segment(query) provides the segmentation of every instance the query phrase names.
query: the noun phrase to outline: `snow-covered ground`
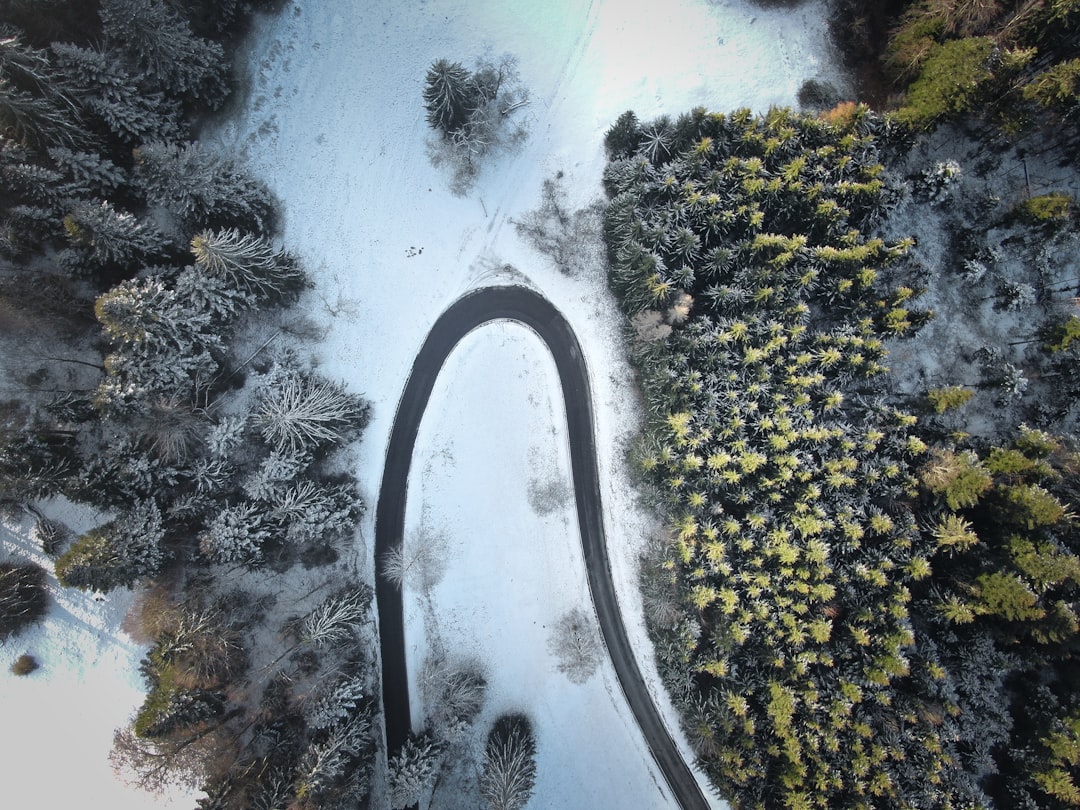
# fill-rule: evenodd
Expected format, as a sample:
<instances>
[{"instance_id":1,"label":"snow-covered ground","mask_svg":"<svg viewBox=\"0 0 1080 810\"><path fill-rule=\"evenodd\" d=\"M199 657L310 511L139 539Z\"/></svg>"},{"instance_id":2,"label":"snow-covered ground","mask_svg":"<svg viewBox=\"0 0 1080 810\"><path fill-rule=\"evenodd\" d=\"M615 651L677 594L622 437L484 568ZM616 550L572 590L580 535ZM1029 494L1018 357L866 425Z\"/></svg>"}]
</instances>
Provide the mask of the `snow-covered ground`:
<instances>
[{"instance_id":1,"label":"snow-covered ground","mask_svg":"<svg viewBox=\"0 0 1080 810\"><path fill-rule=\"evenodd\" d=\"M247 96L209 139L242 153L282 200L285 244L302 258L317 285L304 301L309 316L328 330L315 351L323 373L347 382L374 402L374 417L359 449L356 473L369 503L374 503L395 408L417 348L439 313L466 291L486 284L527 283L542 291L573 323L591 371L606 525L624 617L653 690L659 691L635 583L636 556L651 526L624 468L626 444L636 431L638 413L630 370L621 354L619 317L599 266L569 279L519 238L511 222L538 205L542 180L561 171L574 207L600 197L604 130L627 108L646 118L702 105L718 110L792 103L805 78L843 82L828 50L824 0L809 0L791 9L765 9L745 0L458 0L334 2L294 0L258 23L240 63ZM510 708L528 711L537 723L540 773L533 807L672 806L608 666L577 687L556 671L546 647L550 625L570 607L589 605L571 498L546 514L530 506L529 488L537 482L568 484L562 405L552 365L538 340L520 327L497 325L474 332L451 359L423 427L410 488L410 525L445 537L448 553L442 581L407 610L412 668L435 637L453 655L481 660L491 686L484 720ZM14 796L45 807L73 807L72 792L104 805L108 741L138 700L134 664L140 652L117 633L122 605L97 605L92 622L54 610L44 629L17 642L43 658L45 669L18 683L7 671L8 657L24 651L4 648L0 681L4 708L46 720L71 702L88 712L63 752L50 734L27 723L24 740L5 735L1 759L13 774L46 774L85 764L86 779L35 779ZM519 150L488 160L474 188L463 198L450 193L447 173L428 164L421 94L426 69L436 57L463 61L514 53L532 102L522 110L530 135ZM63 654L67 641L85 633L114 637L87 653ZM106 802L115 807L158 807L161 801L137 793ZM371 547L357 547L359 568L372 572ZM374 515L368 513L360 536L372 538ZM674 730L675 714L658 698Z\"/></svg>"},{"instance_id":2,"label":"snow-covered ground","mask_svg":"<svg viewBox=\"0 0 1080 810\"><path fill-rule=\"evenodd\" d=\"M87 805L129 810L154 807L191 808L192 797L179 791L171 796L155 796L117 781L108 762L114 730L127 722L146 695L137 669L144 650L120 629L132 597L129 591L116 592L107 599L59 586L52 573L51 562L28 536L33 522L28 516L21 520L6 516L0 523L0 560L34 561L49 572L47 583L50 605L47 620L27 629L0 646L0 710L3 732L0 736L0 761L3 765L3 807L73 808ZM44 505L46 510L75 532L83 532L106 521L107 517L85 508L58 501ZM37 658L41 668L21 678L9 672L13 661L26 652Z\"/></svg>"}]
</instances>

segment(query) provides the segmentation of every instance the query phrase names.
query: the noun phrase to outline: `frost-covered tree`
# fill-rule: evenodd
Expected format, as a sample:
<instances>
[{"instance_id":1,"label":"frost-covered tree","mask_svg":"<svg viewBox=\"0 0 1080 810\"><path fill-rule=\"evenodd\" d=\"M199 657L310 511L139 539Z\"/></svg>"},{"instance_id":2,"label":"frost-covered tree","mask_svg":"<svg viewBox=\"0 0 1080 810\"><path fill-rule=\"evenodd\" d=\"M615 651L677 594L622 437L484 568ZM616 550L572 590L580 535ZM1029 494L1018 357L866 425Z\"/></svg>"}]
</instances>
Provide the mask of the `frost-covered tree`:
<instances>
[{"instance_id":1,"label":"frost-covered tree","mask_svg":"<svg viewBox=\"0 0 1080 810\"><path fill-rule=\"evenodd\" d=\"M276 449L263 459L262 463L242 483L243 489L251 498L267 502L276 502L282 492L312 464L312 456L303 450L281 451Z\"/></svg>"},{"instance_id":2,"label":"frost-covered tree","mask_svg":"<svg viewBox=\"0 0 1080 810\"><path fill-rule=\"evenodd\" d=\"M59 521L37 513L32 531L33 538L47 555L54 558L60 554L71 537L71 529Z\"/></svg>"},{"instance_id":3,"label":"frost-covered tree","mask_svg":"<svg viewBox=\"0 0 1080 810\"><path fill-rule=\"evenodd\" d=\"M101 0L101 17L109 46L127 55L138 72L160 88L168 88L187 96L199 99L212 108L218 106L226 95L225 76L227 65L222 47L217 43L194 36L188 21L182 17L176 6L164 0Z\"/></svg>"},{"instance_id":4,"label":"frost-covered tree","mask_svg":"<svg viewBox=\"0 0 1080 810\"><path fill-rule=\"evenodd\" d=\"M64 147L55 147L48 150L49 157L55 165L58 173L57 194L63 197L84 198L104 198L113 193L128 182L127 172L107 158L94 152L72 150Z\"/></svg>"},{"instance_id":5,"label":"frost-covered tree","mask_svg":"<svg viewBox=\"0 0 1080 810\"><path fill-rule=\"evenodd\" d=\"M80 536L71 547L56 561L56 573L62 585L90 590L109 591L119 587L130 586L140 579L156 574L168 556L163 544L165 532L160 511L152 501L141 501L117 519Z\"/></svg>"},{"instance_id":6,"label":"frost-covered tree","mask_svg":"<svg viewBox=\"0 0 1080 810\"><path fill-rule=\"evenodd\" d=\"M300 544L321 540L329 540L352 528L363 509L363 503L353 488L345 485L323 485L310 480L302 480L288 487L272 502L270 515L285 528L285 537L289 542Z\"/></svg>"},{"instance_id":7,"label":"frost-covered tree","mask_svg":"<svg viewBox=\"0 0 1080 810\"><path fill-rule=\"evenodd\" d=\"M21 430L0 431L0 498L19 502L58 494L75 473L78 465L78 451L74 436L56 432L40 426L29 426Z\"/></svg>"},{"instance_id":8,"label":"frost-covered tree","mask_svg":"<svg viewBox=\"0 0 1080 810\"><path fill-rule=\"evenodd\" d=\"M264 386L254 420L266 441L283 453L315 449L343 439L349 433L366 425L370 405L360 397L347 391L339 384L307 374L287 370Z\"/></svg>"},{"instance_id":9,"label":"frost-covered tree","mask_svg":"<svg viewBox=\"0 0 1080 810\"><path fill-rule=\"evenodd\" d=\"M363 676L343 676L309 698L305 705L305 718L310 728L321 730L341 724L362 706L365 698L366 690Z\"/></svg>"},{"instance_id":10,"label":"frost-covered tree","mask_svg":"<svg viewBox=\"0 0 1080 810\"><path fill-rule=\"evenodd\" d=\"M86 272L97 272L110 267L127 270L140 263L145 263L160 252L166 241L152 225L130 213L116 210L108 201L83 202L76 205L64 219L65 230L77 254L68 264L83 264Z\"/></svg>"},{"instance_id":11,"label":"frost-covered tree","mask_svg":"<svg viewBox=\"0 0 1080 810\"><path fill-rule=\"evenodd\" d=\"M527 717L521 714L509 714L498 719L488 737L480 780L480 794L491 810L519 810L527 804L532 794L535 783L536 769L535 757L536 747L531 725Z\"/></svg>"},{"instance_id":12,"label":"frost-covered tree","mask_svg":"<svg viewBox=\"0 0 1080 810\"><path fill-rule=\"evenodd\" d=\"M565 189L561 183L562 173L558 172L557 176L543 180L540 207L526 214L514 223L517 233L529 241L535 248L551 258L562 273L572 275L595 263L602 262L602 235L603 205L597 202L576 210L570 210Z\"/></svg>"},{"instance_id":13,"label":"frost-covered tree","mask_svg":"<svg viewBox=\"0 0 1080 810\"><path fill-rule=\"evenodd\" d=\"M246 416L224 415L210 430L206 439L207 450L213 458L228 459L235 450L243 445L246 422Z\"/></svg>"},{"instance_id":14,"label":"frost-covered tree","mask_svg":"<svg viewBox=\"0 0 1080 810\"><path fill-rule=\"evenodd\" d=\"M135 150L136 177L151 204L159 205L173 215L183 227L191 229L209 227L237 227L256 233L267 233L273 226L273 202L266 188L239 167L226 155L203 147L196 143L172 143L156 142L143 145Z\"/></svg>"},{"instance_id":15,"label":"frost-covered tree","mask_svg":"<svg viewBox=\"0 0 1080 810\"><path fill-rule=\"evenodd\" d=\"M301 799L323 799L336 788L344 787L352 794L349 777L352 770L366 771L369 763L357 762L358 758L371 749L371 714L366 704L358 711L350 712L340 721L330 725L317 735L303 755L298 770L296 794Z\"/></svg>"},{"instance_id":16,"label":"frost-covered tree","mask_svg":"<svg viewBox=\"0 0 1080 810\"><path fill-rule=\"evenodd\" d=\"M283 251L275 250L266 238L253 234L244 234L235 228L215 231L203 231L191 240L191 249L198 265L203 271L225 281L232 287L250 294L262 300L277 301L297 292L304 286L305 276L294 257Z\"/></svg>"},{"instance_id":17,"label":"frost-covered tree","mask_svg":"<svg viewBox=\"0 0 1080 810\"><path fill-rule=\"evenodd\" d=\"M556 624L549 642L549 648L558 661L558 670L566 674L572 683L584 683L596 670L600 663L602 650L600 640L592 619L583 609L575 608L560 617Z\"/></svg>"},{"instance_id":18,"label":"frost-covered tree","mask_svg":"<svg viewBox=\"0 0 1080 810\"><path fill-rule=\"evenodd\" d=\"M399 752L389 758L388 765L388 774L390 807L396 810L403 810L419 802L429 788L436 773L440 752L434 741L425 734L417 737L410 737Z\"/></svg>"},{"instance_id":19,"label":"frost-covered tree","mask_svg":"<svg viewBox=\"0 0 1080 810\"><path fill-rule=\"evenodd\" d=\"M137 81L124 67L118 53L67 43L54 42L51 47L58 68L63 72L65 85L85 112L100 119L110 131L126 143L131 144L174 139L179 135L179 105L163 92L140 89Z\"/></svg>"},{"instance_id":20,"label":"frost-covered tree","mask_svg":"<svg viewBox=\"0 0 1080 810\"><path fill-rule=\"evenodd\" d=\"M199 540L200 551L214 563L253 563L261 558L263 544L271 535L263 506L249 502L244 502L233 506L227 506L214 517Z\"/></svg>"},{"instance_id":21,"label":"frost-covered tree","mask_svg":"<svg viewBox=\"0 0 1080 810\"><path fill-rule=\"evenodd\" d=\"M103 406L128 411L139 408L137 403L152 396L188 396L193 386L206 385L219 368L215 356L223 354L222 333L210 312L197 309L191 300L182 297L159 276L124 281L96 300L95 312L107 335L120 345L106 359L107 377L99 387L97 401Z\"/></svg>"},{"instance_id":22,"label":"frost-covered tree","mask_svg":"<svg viewBox=\"0 0 1080 810\"><path fill-rule=\"evenodd\" d=\"M472 74L456 62L438 60L428 72L424 96L429 124L440 133L441 138L428 144L430 157L435 165L448 163L454 172L453 189L462 194L476 178L479 158L499 147L510 147L520 142L527 134L523 125L510 126L510 117L513 112L528 103L528 94L520 83L515 58L506 54L497 62L485 59L479 60Z\"/></svg>"},{"instance_id":23,"label":"frost-covered tree","mask_svg":"<svg viewBox=\"0 0 1080 810\"><path fill-rule=\"evenodd\" d=\"M425 661L421 674L420 683L426 705L430 707L427 725L438 740L448 743L459 738L475 718L482 705L486 689L486 681L476 667L458 663L450 660L443 655L433 653Z\"/></svg>"},{"instance_id":24,"label":"frost-covered tree","mask_svg":"<svg viewBox=\"0 0 1080 810\"><path fill-rule=\"evenodd\" d=\"M46 52L24 45L18 37L7 35L5 31L0 37L0 134L25 146L36 148L59 146L78 148L88 145L92 140L82 121L78 105L64 87L61 79Z\"/></svg>"},{"instance_id":25,"label":"frost-covered tree","mask_svg":"<svg viewBox=\"0 0 1080 810\"><path fill-rule=\"evenodd\" d=\"M460 62L453 62L446 59L438 59L431 66L426 75L423 95L428 125L448 136L465 126L478 103L478 92L470 73Z\"/></svg>"},{"instance_id":26,"label":"frost-covered tree","mask_svg":"<svg viewBox=\"0 0 1080 810\"><path fill-rule=\"evenodd\" d=\"M336 645L346 641L353 637L356 627L366 621L372 597L371 589L363 585L358 586L328 598L309 613L300 623L299 636L301 643L317 647L327 647Z\"/></svg>"}]
</instances>

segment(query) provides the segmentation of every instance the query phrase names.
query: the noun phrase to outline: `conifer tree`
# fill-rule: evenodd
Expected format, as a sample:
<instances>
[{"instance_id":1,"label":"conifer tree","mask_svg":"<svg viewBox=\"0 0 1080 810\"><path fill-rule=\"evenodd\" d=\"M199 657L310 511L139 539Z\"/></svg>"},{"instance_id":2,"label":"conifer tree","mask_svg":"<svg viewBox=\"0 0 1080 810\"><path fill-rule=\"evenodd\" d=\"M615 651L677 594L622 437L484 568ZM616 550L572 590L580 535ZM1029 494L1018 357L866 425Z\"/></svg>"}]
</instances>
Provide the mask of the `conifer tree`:
<instances>
[{"instance_id":1,"label":"conifer tree","mask_svg":"<svg viewBox=\"0 0 1080 810\"><path fill-rule=\"evenodd\" d=\"M425 81L424 99L428 125L442 133L444 137L449 137L463 128L477 107L478 94L470 73L458 62L454 62L444 59L438 59L432 64L427 73Z\"/></svg>"},{"instance_id":2,"label":"conifer tree","mask_svg":"<svg viewBox=\"0 0 1080 810\"><path fill-rule=\"evenodd\" d=\"M101 13L103 24L110 46L127 53L136 69L161 88L173 88L180 93L200 100L212 109L218 107L226 95L225 77L226 65L223 50L219 44L193 35L188 21L181 16L176 7L162 0L102 0Z\"/></svg>"},{"instance_id":3,"label":"conifer tree","mask_svg":"<svg viewBox=\"0 0 1080 810\"><path fill-rule=\"evenodd\" d=\"M532 794L535 783L536 768L535 757L535 742L528 718L520 714L503 715L498 719L489 735L485 751L480 783L481 796L492 810L519 810L527 804Z\"/></svg>"},{"instance_id":4,"label":"conifer tree","mask_svg":"<svg viewBox=\"0 0 1080 810\"><path fill-rule=\"evenodd\" d=\"M164 531L161 513L152 501L142 501L119 518L79 537L67 552L56 561L56 573L62 585L90 590L107 591L134 584L137 580L157 573L167 557L167 552L163 545Z\"/></svg>"},{"instance_id":5,"label":"conifer tree","mask_svg":"<svg viewBox=\"0 0 1080 810\"><path fill-rule=\"evenodd\" d=\"M403 810L419 802L428 789L436 773L439 751L434 742L426 734L416 737L410 737L399 752L390 757L388 764L389 797L390 807L394 810Z\"/></svg>"}]
</instances>

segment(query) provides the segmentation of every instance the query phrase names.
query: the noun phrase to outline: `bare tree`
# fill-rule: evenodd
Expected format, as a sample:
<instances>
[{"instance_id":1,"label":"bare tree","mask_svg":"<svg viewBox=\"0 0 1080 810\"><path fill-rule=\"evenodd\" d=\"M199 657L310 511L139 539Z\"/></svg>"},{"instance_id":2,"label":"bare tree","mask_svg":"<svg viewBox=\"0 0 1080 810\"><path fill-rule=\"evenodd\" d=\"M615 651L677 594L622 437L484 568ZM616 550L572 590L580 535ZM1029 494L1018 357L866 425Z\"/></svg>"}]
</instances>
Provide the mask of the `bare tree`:
<instances>
[{"instance_id":1,"label":"bare tree","mask_svg":"<svg viewBox=\"0 0 1080 810\"><path fill-rule=\"evenodd\" d=\"M601 658L601 645L599 636L591 617L583 609L575 608L566 613L557 621L549 641L549 650L558 659L558 670L567 675L571 682L578 684L585 683L598 668Z\"/></svg>"},{"instance_id":2,"label":"bare tree","mask_svg":"<svg viewBox=\"0 0 1080 810\"><path fill-rule=\"evenodd\" d=\"M432 653L425 661L421 674L420 683L426 704L429 708L428 726L437 738L447 742L453 741L467 728L481 708L486 688L486 681L477 667L448 659L444 654Z\"/></svg>"},{"instance_id":3,"label":"bare tree","mask_svg":"<svg viewBox=\"0 0 1080 810\"><path fill-rule=\"evenodd\" d=\"M423 529L416 534L407 544L403 541L386 552L381 559L381 575L388 581L400 588L407 584L426 594L441 580L445 567L444 559L447 549L447 542L445 536Z\"/></svg>"},{"instance_id":4,"label":"bare tree","mask_svg":"<svg viewBox=\"0 0 1080 810\"><path fill-rule=\"evenodd\" d=\"M517 232L538 250L551 258L560 272L566 275L573 275L590 266L601 266L603 254L603 204L594 202L583 208L571 210L562 182L563 174L560 170L554 177L543 180L540 207L527 213L514 223Z\"/></svg>"}]
</instances>

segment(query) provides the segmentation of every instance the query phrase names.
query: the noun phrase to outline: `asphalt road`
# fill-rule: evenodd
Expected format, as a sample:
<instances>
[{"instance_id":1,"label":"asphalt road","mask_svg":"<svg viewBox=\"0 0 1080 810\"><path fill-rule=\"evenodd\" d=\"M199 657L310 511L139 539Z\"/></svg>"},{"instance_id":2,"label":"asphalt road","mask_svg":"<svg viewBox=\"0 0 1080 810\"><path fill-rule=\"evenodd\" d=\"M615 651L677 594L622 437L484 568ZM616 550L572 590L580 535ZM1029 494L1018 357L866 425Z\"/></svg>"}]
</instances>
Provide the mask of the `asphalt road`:
<instances>
[{"instance_id":1,"label":"asphalt road","mask_svg":"<svg viewBox=\"0 0 1080 810\"><path fill-rule=\"evenodd\" d=\"M375 551L377 561L403 538L407 482L418 428L439 371L454 346L473 329L494 320L513 320L529 326L546 343L556 362L565 401L572 470L582 544L590 589L603 637L625 695L653 755L679 805L686 810L708 810L709 804L667 731L643 681L622 621L611 574L602 516L591 399L587 371L576 337L561 313L543 297L521 286L481 288L454 303L436 322L416 358L400 402L392 430L376 512ZM395 752L403 745L411 729L401 591L379 575L375 586L381 644L383 694L388 752Z\"/></svg>"}]
</instances>

